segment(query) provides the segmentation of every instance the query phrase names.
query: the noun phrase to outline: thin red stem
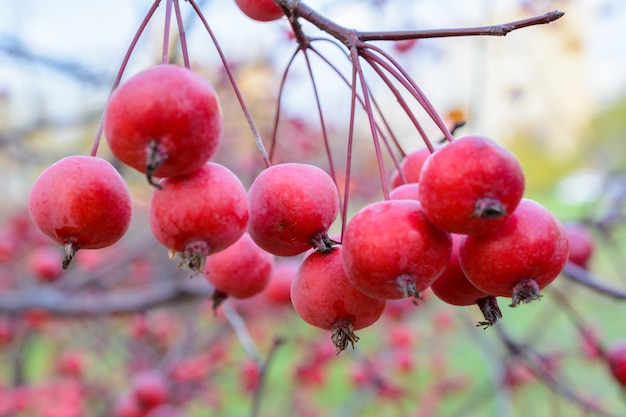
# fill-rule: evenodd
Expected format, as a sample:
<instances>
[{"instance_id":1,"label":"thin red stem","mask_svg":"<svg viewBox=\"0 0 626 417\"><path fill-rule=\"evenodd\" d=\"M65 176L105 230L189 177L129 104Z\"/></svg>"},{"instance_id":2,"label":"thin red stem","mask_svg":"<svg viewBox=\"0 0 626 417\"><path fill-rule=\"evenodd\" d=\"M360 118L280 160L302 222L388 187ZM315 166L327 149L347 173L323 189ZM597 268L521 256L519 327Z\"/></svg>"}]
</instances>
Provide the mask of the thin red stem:
<instances>
[{"instance_id":1,"label":"thin red stem","mask_svg":"<svg viewBox=\"0 0 626 417\"><path fill-rule=\"evenodd\" d=\"M215 35L195 0L186 0L191 4L199 18L200 18L214 45L222 62L223 67L225 71L249 126L254 137L256 145L263 159L265 166L268 167L272 165L266 149L259 132L253 120L250 112L244 100L233 73Z\"/></svg>"},{"instance_id":2,"label":"thin red stem","mask_svg":"<svg viewBox=\"0 0 626 417\"><path fill-rule=\"evenodd\" d=\"M303 50L307 71L311 82L317 109L318 115L320 122L320 126L322 133L324 144L327 155L331 177L336 185L337 179L328 136L325 122L318 91L309 57L306 50Z\"/></svg>"},{"instance_id":3,"label":"thin red stem","mask_svg":"<svg viewBox=\"0 0 626 417\"><path fill-rule=\"evenodd\" d=\"M347 213L349 202L350 183L352 162L352 151L354 139L355 118L356 110L357 92L355 87L350 90L352 91L350 107L349 127L347 149L345 174L344 197L344 202L342 216L343 222L342 220L341 240L343 243L343 238L347 221L348 215ZM352 71L352 86L356 85L357 73L357 68L353 64Z\"/></svg>"},{"instance_id":4,"label":"thin red stem","mask_svg":"<svg viewBox=\"0 0 626 417\"><path fill-rule=\"evenodd\" d=\"M185 29L183 20L180 8L179 0L174 0L174 8L176 17L180 43L183 60L183 64L186 68L190 69L190 63L187 43Z\"/></svg>"},{"instance_id":5,"label":"thin red stem","mask_svg":"<svg viewBox=\"0 0 626 417\"><path fill-rule=\"evenodd\" d=\"M367 84L360 63L357 47L352 47L350 51L353 64L356 68L360 83L366 112L368 118L378 165L383 194L385 200L389 200L389 191L387 183L387 178L384 167L384 163L378 135L377 125L375 120L371 106ZM354 83L352 88L356 89L356 85Z\"/></svg>"},{"instance_id":6,"label":"thin red stem","mask_svg":"<svg viewBox=\"0 0 626 417\"><path fill-rule=\"evenodd\" d=\"M373 50L380 54L387 62L379 58L373 54L369 55L374 59L400 82L404 85L407 90L411 93L424 109L441 131L449 142L453 142L453 136L445 123L437 111L421 89L408 73L395 59L382 49L375 46L363 43L363 48ZM362 54L366 52L362 50Z\"/></svg>"},{"instance_id":7,"label":"thin red stem","mask_svg":"<svg viewBox=\"0 0 626 417\"><path fill-rule=\"evenodd\" d=\"M277 137L278 127L280 119L280 112L282 105L282 100L287 77L295 58L300 51L300 47L299 46L292 55L289 60L281 78L277 100L275 117L274 120L271 137L269 155L270 161L274 159L274 155L277 143Z\"/></svg>"},{"instance_id":8,"label":"thin red stem","mask_svg":"<svg viewBox=\"0 0 626 417\"><path fill-rule=\"evenodd\" d=\"M130 44L124 56L111 90L113 91L118 87L131 55L139 39L160 3L160 0L155 0L141 23ZM103 114L100 120L99 125L94 140L90 154L90 156L96 156L103 132L104 114Z\"/></svg>"},{"instance_id":9,"label":"thin red stem","mask_svg":"<svg viewBox=\"0 0 626 417\"><path fill-rule=\"evenodd\" d=\"M161 63L166 65L169 61L170 40L171 24L172 10L173 0L166 0L166 7L164 23L163 41L162 52L162 58Z\"/></svg>"},{"instance_id":10,"label":"thin red stem","mask_svg":"<svg viewBox=\"0 0 626 417\"><path fill-rule=\"evenodd\" d=\"M417 130L424 143L431 153L434 152L434 148L426 133L414 114L409 107L406 101L391 81L382 71L380 67L380 62L371 54L365 51L362 55L363 57L385 83L396 98L399 104L407 115Z\"/></svg>"},{"instance_id":11,"label":"thin red stem","mask_svg":"<svg viewBox=\"0 0 626 417\"><path fill-rule=\"evenodd\" d=\"M401 156L404 157L406 154L402 148L388 121L377 102L372 96L372 103L392 140L394 145ZM309 49L318 55L318 57L330 67L340 78L348 88L352 88L351 84L343 74L339 70L336 66L320 53L311 45ZM344 52L340 45L331 39L324 38L312 39L312 40L323 41L327 41L341 49L342 52ZM396 166L399 165L394 153L390 151L390 154ZM358 100L364 108L363 102L360 96L356 96ZM378 127L379 131L383 136L382 129ZM346 54L346 57L349 61L349 58ZM388 142L385 138L386 144ZM391 147L387 144L388 148Z\"/></svg>"}]
</instances>

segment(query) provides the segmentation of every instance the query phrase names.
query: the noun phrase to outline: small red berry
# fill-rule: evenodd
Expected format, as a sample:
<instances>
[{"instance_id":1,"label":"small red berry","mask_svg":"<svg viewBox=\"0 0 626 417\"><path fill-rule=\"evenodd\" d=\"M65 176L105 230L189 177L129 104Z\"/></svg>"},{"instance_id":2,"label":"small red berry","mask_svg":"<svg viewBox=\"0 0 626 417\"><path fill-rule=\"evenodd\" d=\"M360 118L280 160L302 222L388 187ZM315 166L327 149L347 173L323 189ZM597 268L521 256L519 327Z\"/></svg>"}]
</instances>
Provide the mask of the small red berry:
<instances>
[{"instance_id":1,"label":"small red berry","mask_svg":"<svg viewBox=\"0 0 626 417\"><path fill-rule=\"evenodd\" d=\"M190 173L201 167L213 156L221 139L222 131L222 115L217 95L212 86L204 79L187 68L175 65L165 64L151 67L131 77L117 88L112 94L107 105L104 120L104 131L112 153L124 163L146 174L152 184L152 177L171 177Z\"/></svg>"},{"instance_id":2,"label":"small red berry","mask_svg":"<svg viewBox=\"0 0 626 417\"><path fill-rule=\"evenodd\" d=\"M451 233L468 234L478 234L487 233L500 227L512 213L523 196L524 188L524 178L521 166L513 154L492 140L479 136L468 136L457 139L434 152L425 162L421 172L419 193L424 213L429 220L442 229Z\"/></svg>"},{"instance_id":3,"label":"small red berry","mask_svg":"<svg viewBox=\"0 0 626 417\"><path fill-rule=\"evenodd\" d=\"M331 245L328 235L328 230L336 218L339 208L339 193L336 185L328 174L316 166L297 163L286 163L271 166L262 171L255 179L248 192L250 211L250 218L248 229L250 235L260 247L273 254L280 256L291 256L300 254L313 247L324 251L329 249Z\"/></svg>"},{"instance_id":4,"label":"small red berry","mask_svg":"<svg viewBox=\"0 0 626 417\"><path fill-rule=\"evenodd\" d=\"M263 292L266 298L276 303L291 306L290 288L300 265L300 260L296 259L286 258L275 263L269 283Z\"/></svg>"},{"instance_id":5,"label":"small red berry","mask_svg":"<svg viewBox=\"0 0 626 417\"><path fill-rule=\"evenodd\" d=\"M393 200L412 200L419 201L419 183L408 183L406 184L402 184L398 186L390 191L389 198Z\"/></svg>"},{"instance_id":6,"label":"small red berry","mask_svg":"<svg viewBox=\"0 0 626 417\"><path fill-rule=\"evenodd\" d=\"M109 162L97 157L75 155L61 159L45 170L35 182L31 190L28 204L30 213L34 222L41 231L58 243L65 246L66 254L62 268L67 268L78 249L98 249L112 245L124 235L129 227L132 213L132 203L130 193L126 184L121 176Z\"/></svg>"},{"instance_id":7,"label":"small red berry","mask_svg":"<svg viewBox=\"0 0 626 417\"><path fill-rule=\"evenodd\" d=\"M626 387L626 340L620 340L608 348L606 355L610 371L614 378L622 387Z\"/></svg>"},{"instance_id":8,"label":"small red berry","mask_svg":"<svg viewBox=\"0 0 626 417\"><path fill-rule=\"evenodd\" d=\"M367 327L375 323L382 314L386 304L384 300L378 300L365 295L350 283L343 268L341 252L341 246L334 246L328 253L316 251L307 256L300 267L291 287L291 298L295 310L302 319L313 326L326 330L332 331L332 340L338 353L344 350L350 343L353 347L358 338L353 331Z\"/></svg>"},{"instance_id":9,"label":"small red berry","mask_svg":"<svg viewBox=\"0 0 626 417\"><path fill-rule=\"evenodd\" d=\"M424 148L407 154L401 162L399 172L397 169L392 172L390 179L391 187L394 188L398 187L403 184L418 183L420 178L422 168L425 162L431 154L428 148Z\"/></svg>"},{"instance_id":10,"label":"small red berry","mask_svg":"<svg viewBox=\"0 0 626 417\"><path fill-rule=\"evenodd\" d=\"M428 221L422 212L419 202L411 200L388 200L369 204L360 210L347 225L343 239L343 263L350 282L358 289L371 297L382 299L395 299L409 297L420 297L420 293L428 288L443 272L448 264L452 249L452 240L449 234L437 228Z\"/></svg>"},{"instance_id":11,"label":"small red berry","mask_svg":"<svg viewBox=\"0 0 626 417\"><path fill-rule=\"evenodd\" d=\"M271 275L275 257L257 246L248 234L244 233L236 242L227 248L207 258L205 274L207 280L215 286L216 290L213 296L214 308L218 306L225 297L229 296L238 299L246 299L261 293L267 285Z\"/></svg>"},{"instance_id":12,"label":"small red berry","mask_svg":"<svg viewBox=\"0 0 626 417\"><path fill-rule=\"evenodd\" d=\"M259 21L269 21L276 20L282 17L284 14L281 8L272 0L235 0L235 2L242 12L252 19Z\"/></svg>"},{"instance_id":13,"label":"small red berry","mask_svg":"<svg viewBox=\"0 0 626 417\"><path fill-rule=\"evenodd\" d=\"M131 389L135 399L144 408L148 409L156 407L168 401L170 396L170 389L168 381L163 374L157 371L143 371L134 375L131 385Z\"/></svg>"},{"instance_id":14,"label":"small red berry","mask_svg":"<svg viewBox=\"0 0 626 417\"><path fill-rule=\"evenodd\" d=\"M512 298L512 306L529 302L540 297L539 291L551 283L563 269L568 259L568 240L564 227L550 211L535 201L524 199L501 227L492 233L465 237L460 244L459 253L460 264L467 277L475 287L490 295L508 297Z\"/></svg>"},{"instance_id":15,"label":"small red berry","mask_svg":"<svg viewBox=\"0 0 626 417\"><path fill-rule=\"evenodd\" d=\"M167 248L183 257L183 266L198 271L203 271L207 256L219 252L236 242L245 232L249 216L247 195L242 183L232 172L222 165L210 162L199 169L187 175L163 179L159 183L161 189L155 190L150 201L149 212L150 227L155 237Z\"/></svg>"},{"instance_id":16,"label":"small red berry","mask_svg":"<svg viewBox=\"0 0 626 417\"><path fill-rule=\"evenodd\" d=\"M452 233L453 243L453 248L451 257L448 265L443 273L430 287L433 293L441 300L448 304L459 306L463 306L478 305L483 313L485 320L480 322L478 325L488 327L496 323L502 316L496 298L476 288L469 280L461 267L459 259L459 245L464 236Z\"/></svg>"},{"instance_id":17,"label":"small red berry","mask_svg":"<svg viewBox=\"0 0 626 417\"><path fill-rule=\"evenodd\" d=\"M587 268L588 263L594 252L595 246L593 237L587 228L586 228L581 224L574 223L566 225L566 230L569 242L570 253L569 256L569 261L583 268Z\"/></svg>"}]
</instances>

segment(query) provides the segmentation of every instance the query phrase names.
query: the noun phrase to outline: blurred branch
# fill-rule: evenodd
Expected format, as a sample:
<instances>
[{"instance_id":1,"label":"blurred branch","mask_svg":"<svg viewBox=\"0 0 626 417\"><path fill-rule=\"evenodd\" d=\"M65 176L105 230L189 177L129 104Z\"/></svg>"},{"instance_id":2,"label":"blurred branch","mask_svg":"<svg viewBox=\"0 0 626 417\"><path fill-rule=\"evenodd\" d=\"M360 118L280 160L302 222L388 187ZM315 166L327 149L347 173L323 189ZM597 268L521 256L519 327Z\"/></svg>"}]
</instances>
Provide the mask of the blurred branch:
<instances>
[{"instance_id":1,"label":"blurred branch","mask_svg":"<svg viewBox=\"0 0 626 417\"><path fill-rule=\"evenodd\" d=\"M567 401L575 403L582 409L595 415L606 417L617 417L617 415L606 410L597 404L580 396L580 395L562 382L563 378L554 376L550 371L545 368L546 357L537 352L532 346L516 342L504 329L499 323L494 327L501 341L511 356L522 358L537 377L556 393Z\"/></svg>"},{"instance_id":2,"label":"blurred branch","mask_svg":"<svg viewBox=\"0 0 626 417\"><path fill-rule=\"evenodd\" d=\"M249 332L245 322L243 319L231 304L230 302L226 301L220 305L223 313L226 319L233 329L246 353L255 363L257 366L262 367L262 360L258 348Z\"/></svg>"},{"instance_id":3,"label":"blurred branch","mask_svg":"<svg viewBox=\"0 0 626 417\"><path fill-rule=\"evenodd\" d=\"M170 280L153 284L149 287L134 291L121 291L101 293L92 293L70 294L62 291L52 286L41 286L20 290L3 292L0 298L0 312L8 314L22 313L31 310L43 310L49 313L64 316L93 316L106 314L139 312L162 305L184 300L209 296L213 291L204 280L197 279L184 279L182 280Z\"/></svg>"},{"instance_id":4,"label":"blurred branch","mask_svg":"<svg viewBox=\"0 0 626 417\"><path fill-rule=\"evenodd\" d=\"M94 72L81 64L73 61L64 60L28 50L18 39L6 34L0 34L0 52L15 59L44 66L50 69L87 83L95 85L108 85L111 81L103 74Z\"/></svg>"},{"instance_id":5,"label":"blurred branch","mask_svg":"<svg viewBox=\"0 0 626 417\"><path fill-rule=\"evenodd\" d=\"M568 261L562 273L569 279L590 289L596 292L618 300L626 300L626 291L621 289L614 288L604 283L599 279L593 275L588 270Z\"/></svg>"},{"instance_id":6,"label":"blurred branch","mask_svg":"<svg viewBox=\"0 0 626 417\"><path fill-rule=\"evenodd\" d=\"M251 417L256 417L259 415L261 402L265 389L267 378L268 371L278 349L281 346L285 343L284 339L280 337L275 337L272 345L261 368L259 382L256 389L254 393L253 404L251 413Z\"/></svg>"}]
</instances>

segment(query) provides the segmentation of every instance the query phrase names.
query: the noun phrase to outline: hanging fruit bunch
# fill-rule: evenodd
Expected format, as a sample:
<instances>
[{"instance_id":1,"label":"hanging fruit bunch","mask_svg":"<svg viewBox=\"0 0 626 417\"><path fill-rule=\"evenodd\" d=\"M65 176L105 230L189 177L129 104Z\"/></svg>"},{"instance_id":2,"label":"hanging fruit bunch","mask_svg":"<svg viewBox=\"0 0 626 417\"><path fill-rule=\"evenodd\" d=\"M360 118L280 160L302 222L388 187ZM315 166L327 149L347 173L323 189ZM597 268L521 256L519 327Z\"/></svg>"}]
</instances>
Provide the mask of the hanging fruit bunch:
<instances>
[{"instance_id":1,"label":"hanging fruit bunch","mask_svg":"<svg viewBox=\"0 0 626 417\"><path fill-rule=\"evenodd\" d=\"M148 213L151 232L173 257L181 257L179 266L203 274L215 288L213 298L215 309L225 297L248 298L264 291L277 256L302 256L301 263L291 285L290 298L297 313L309 324L329 331L338 354L359 339L354 332L376 323L389 300L409 298L417 303L428 288L445 302L457 306L479 305L486 319L478 324L487 328L503 317L495 297L511 298L511 307L540 298L540 292L558 276L568 259L568 239L564 228L546 208L524 197L524 174L515 156L493 140L477 135L456 138L418 85L390 54L373 41L412 42L419 38L450 36L450 31L360 32L342 27L298 0L235 0L242 12L258 22L286 18L302 55L319 54L315 39L306 34L300 22L308 21L343 46L350 61L351 75L341 77L351 92L349 134L341 146L346 149L345 182L341 190L317 90L315 96L329 161L324 167L298 162L275 163L256 127L222 51L195 0L188 1L211 36L248 123L265 166L248 189L230 169L211 160L222 141L223 119L218 96L210 84L191 69L185 37L181 36L182 65L169 62L169 33L172 11L176 14L180 35L184 33L178 0L167 0L162 62L123 80L123 73L138 39L160 2L155 0L124 59L89 156L69 156L44 171L32 187L29 206L33 220L41 230L65 248L65 269L79 250L101 248L116 243L129 228L132 210L131 194L111 164L95 155L103 132L115 158L145 175L152 192ZM357 109L366 114L384 199L359 207L350 215L350 181ZM408 155L393 139L393 130L374 98L366 73L386 85L422 140L424 148ZM533 18L484 28L457 29L453 36L500 35L531 25L550 23L563 15L557 11ZM444 137L445 144L432 142L411 107L416 102ZM388 177L385 158L393 160L393 174ZM328 234L336 221L341 231L337 236ZM342 72L326 61L334 73Z\"/></svg>"}]
</instances>

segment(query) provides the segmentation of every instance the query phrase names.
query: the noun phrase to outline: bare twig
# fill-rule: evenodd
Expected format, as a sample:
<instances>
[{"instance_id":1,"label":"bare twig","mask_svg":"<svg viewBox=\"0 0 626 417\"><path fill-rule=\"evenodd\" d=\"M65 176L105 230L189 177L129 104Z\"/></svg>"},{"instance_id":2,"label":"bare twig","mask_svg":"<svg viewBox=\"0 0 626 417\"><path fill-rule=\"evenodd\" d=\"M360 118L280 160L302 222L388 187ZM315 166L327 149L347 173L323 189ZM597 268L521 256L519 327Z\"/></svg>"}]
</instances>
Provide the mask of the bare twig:
<instances>
[{"instance_id":1,"label":"bare twig","mask_svg":"<svg viewBox=\"0 0 626 417\"><path fill-rule=\"evenodd\" d=\"M358 37L363 41L392 41L416 39L431 38L471 36L505 36L512 31L536 25L548 24L562 17L565 13L555 10L539 16L531 17L526 19L495 25L476 27L441 29L405 31L377 32L356 32Z\"/></svg>"},{"instance_id":2,"label":"bare twig","mask_svg":"<svg viewBox=\"0 0 626 417\"><path fill-rule=\"evenodd\" d=\"M261 366L262 360L257 346L249 332L245 322L243 319L233 307L230 302L225 302L221 304L222 312L230 325L233 329L246 353L255 363L257 366Z\"/></svg>"},{"instance_id":3,"label":"bare twig","mask_svg":"<svg viewBox=\"0 0 626 417\"><path fill-rule=\"evenodd\" d=\"M265 387L267 379L268 371L278 349L281 346L286 342L282 337L276 337L274 340L272 345L260 370L260 375L258 384L254 393L253 403L251 411L251 417L256 417L259 415L261 402L265 391Z\"/></svg>"},{"instance_id":4,"label":"bare twig","mask_svg":"<svg viewBox=\"0 0 626 417\"><path fill-rule=\"evenodd\" d=\"M604 283L598 278L592 275L588 270L568 261L563 271L564 276L575 282L584 286L600 294L619 300L626 300L626 290L614 288Z\"/></svg>"},{"instance_id":5,"label":"bare twig","mask_svg":"<svg viewBox=\"0 0 626 417\"><path fill-rule=\"evenodd\" d=\"M32 310L43 310L55 315L68 316L95 316L108 314L129 313L139 312L162 305L187 299L195 299L209 296L213 291L204 280L169 280L153 284L149 288L133 291L122 291L85 294L79 296L62 291L51 286L41 286L14 291L5 291L0 299L0 312L8 314L14 314Z\"/></svg>"},{"instance_id":6,"label":"bare twig","mask_svg":"<svg viewBox=\"0 0 626 417\"><path fill-rule=\"evenodd\" d=\"M591 401L586 400L571 388L563 383L561 379L556 377L550 372L546 370L542 360L543 356L529 345L525 344L521 344L516 341L505 331L501 325L495 325L496 333L508 351L512 356L522 358L534 373L542 381L557 394L566 400L575 403L584 410L604 417L617 417L617 415L608 411Z\"/></svg>"}]
</instances>

